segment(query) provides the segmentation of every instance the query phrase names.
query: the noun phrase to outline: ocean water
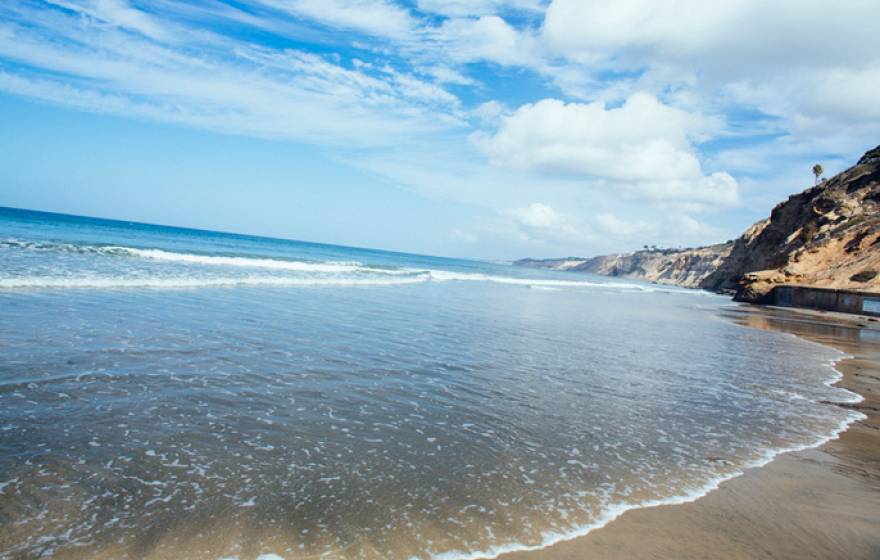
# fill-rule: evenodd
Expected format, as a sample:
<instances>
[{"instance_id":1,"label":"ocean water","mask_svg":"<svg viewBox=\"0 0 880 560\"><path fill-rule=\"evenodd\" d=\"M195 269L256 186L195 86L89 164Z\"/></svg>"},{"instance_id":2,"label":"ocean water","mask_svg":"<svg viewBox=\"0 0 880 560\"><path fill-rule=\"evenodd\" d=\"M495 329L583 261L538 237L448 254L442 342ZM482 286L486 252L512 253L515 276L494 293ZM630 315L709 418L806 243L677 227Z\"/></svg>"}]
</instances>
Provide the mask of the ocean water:
<instances>
[{"instance_id":1,"label":"ocean water","mask_svg":"<svg viewBox=\"0 0 880 560\"><path fill-rule=\"evenodd\" d=\"M636 282L475 262L6 209L0 209L0 559L24 558L330 558L445 559L491 557L503 551L539 547L601 525L628 508L691 499L783 450L810 446L832 437L860 415L829 403L859 398L834 386L836 351L786 335L748 329L721 318L727 298Z\"/></svg>"}]
</instances>

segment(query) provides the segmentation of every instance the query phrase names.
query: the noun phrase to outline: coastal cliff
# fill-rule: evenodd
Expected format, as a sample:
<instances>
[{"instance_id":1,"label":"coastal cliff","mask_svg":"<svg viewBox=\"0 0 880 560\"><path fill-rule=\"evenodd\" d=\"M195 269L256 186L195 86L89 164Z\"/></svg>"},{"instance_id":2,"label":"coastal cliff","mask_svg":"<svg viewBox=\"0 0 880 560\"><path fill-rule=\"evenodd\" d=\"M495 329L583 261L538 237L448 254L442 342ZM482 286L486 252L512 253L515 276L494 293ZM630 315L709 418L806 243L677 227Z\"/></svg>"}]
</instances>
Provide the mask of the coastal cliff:
<instances>
[{"instance_id":1,"label":"coastal cliff","mask_svg":"<svg viewBox=\"0 0 880 560\"><path fill-rule=\"evenodd\" d=\"M642 279L660 283L696 288L700 287L705 278L717 270L730 253L733 246L732 242L699 248L679 249L649 249L623 254L616 254L585 258L574 257L542 260L530 259L519 260L514 264L535 268L545 268L592 273L607 276Z\"/></svg>"},{"instance_id":2,"label":"coastal cliff","mask_svg":"<svg viewBox=\"0 0 880 560\"><path fill-rule=\"evenodd\" d=\"M880 291L880 145L868 152L852 167L832 178L792 196L775 207L768 218L753 225L734 241L705 247L685 249L655 249L589 258L570 258L541 260L525 259L514 263L521 266L588 272L601 275L642 279L662 283L735 293L736 300L758 302L766 298L776 285L787 284L838 289Z\"/></svg>"}]
</instances>

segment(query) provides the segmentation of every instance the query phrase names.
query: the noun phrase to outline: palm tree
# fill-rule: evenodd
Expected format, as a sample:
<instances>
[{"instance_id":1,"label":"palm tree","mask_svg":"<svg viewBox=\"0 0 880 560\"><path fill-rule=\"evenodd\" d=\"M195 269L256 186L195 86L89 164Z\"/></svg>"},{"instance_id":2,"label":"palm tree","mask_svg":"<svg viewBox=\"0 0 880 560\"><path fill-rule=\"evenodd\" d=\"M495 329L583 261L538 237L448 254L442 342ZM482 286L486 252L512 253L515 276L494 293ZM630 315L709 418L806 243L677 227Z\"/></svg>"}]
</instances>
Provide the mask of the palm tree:
<instances>
[{"instance_id":1,"label":"palm tree","mask_svg":"<svg viewBox=\"0 0 880 560\"><path fill-rule=\"evenodd\" d=\"M822 165L817 163L813 166L812 171L815 177L815 184L818 185L819 181L819 179L824 170L823 169Z\"/></svg>"}]
</instances>

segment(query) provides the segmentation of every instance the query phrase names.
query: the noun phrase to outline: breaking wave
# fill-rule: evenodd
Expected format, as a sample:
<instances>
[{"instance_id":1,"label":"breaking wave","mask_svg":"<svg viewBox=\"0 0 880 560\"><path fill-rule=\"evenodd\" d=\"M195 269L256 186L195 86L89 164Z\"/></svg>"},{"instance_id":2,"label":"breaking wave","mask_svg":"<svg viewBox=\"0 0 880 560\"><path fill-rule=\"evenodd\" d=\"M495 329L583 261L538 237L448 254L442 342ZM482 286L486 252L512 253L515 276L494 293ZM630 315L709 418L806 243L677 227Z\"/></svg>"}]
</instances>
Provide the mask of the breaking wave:
<instances>
[{"instance_id":1,"label":"breaking wave","mask_svg":"<svg viewBox=\"0 0 880 560\"><path fill-rule=\"evenodd\" d=\"M21 274L4 277L0 273L0 289L164 288L168 289L231 286L383 286L413 284L429 281L438 282L484 282L546 289L583 288L638 292L655 292L660 288L634 283L532 278L457 271L369 265L358 261L314 261L235 255L212 255L113 245L97 245L24 241L15 239L0 240L0 249L55 252L102 257L135 259L142 264L150 263L160 267L128 273L117 268L111 273L97 273L86 266L84 270L77 266L63 274Z\"/></svg>"},{"instance_id":2,"label":"breaking wave","mask_svg":"<svg viewBox=\"0 0 880 560\"><path fill-rule=\"evenodd\" d=\"M422 277L398 278L343 278L271 277L219 277L209 278L163 277L143 278L108 277L63 277L57 278L49 277L32 276L28 277L0 279L0 289L32 289L36 288L67 289L81 289L96 288L101 289L146 288L169 289L240 286L277 286L281 287L310 286L374 286L412 284L424 281Z\"/></svg>"}]
</instances>

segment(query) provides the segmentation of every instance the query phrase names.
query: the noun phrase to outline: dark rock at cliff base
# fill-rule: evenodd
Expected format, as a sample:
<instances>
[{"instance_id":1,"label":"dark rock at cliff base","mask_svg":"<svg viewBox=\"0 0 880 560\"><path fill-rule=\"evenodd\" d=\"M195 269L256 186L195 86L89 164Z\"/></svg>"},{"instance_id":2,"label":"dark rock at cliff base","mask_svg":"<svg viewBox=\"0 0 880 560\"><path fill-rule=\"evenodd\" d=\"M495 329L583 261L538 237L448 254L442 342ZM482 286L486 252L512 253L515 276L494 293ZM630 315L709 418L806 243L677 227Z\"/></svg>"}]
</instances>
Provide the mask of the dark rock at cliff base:
<instances>
[{"instance_id":1,"label":"dark rock at cliff base","mask_svg":"<svg viewBox=\"0 0 880 560\"><path fill-rule=\"evenodd\" d=\"M865 270L851 276L849 281L862 283L871 281L878 276L877 271L873 270Z\"/></svg>"}]
</instances>

